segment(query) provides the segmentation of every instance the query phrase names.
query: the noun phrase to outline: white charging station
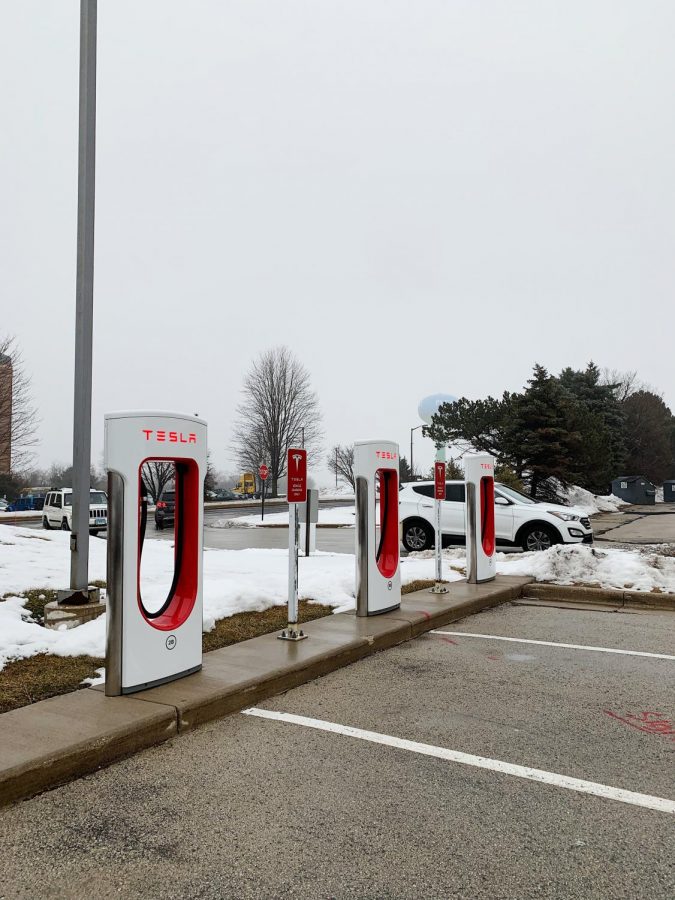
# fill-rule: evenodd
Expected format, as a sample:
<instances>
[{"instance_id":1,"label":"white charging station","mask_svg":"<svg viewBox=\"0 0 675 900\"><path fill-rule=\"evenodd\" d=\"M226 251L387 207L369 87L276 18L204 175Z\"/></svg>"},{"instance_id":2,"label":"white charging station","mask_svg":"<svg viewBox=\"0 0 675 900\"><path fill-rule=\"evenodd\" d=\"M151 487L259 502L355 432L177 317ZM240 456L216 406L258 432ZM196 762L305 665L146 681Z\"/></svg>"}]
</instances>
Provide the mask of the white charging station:
<instances>
[{"instance_id":1,"label":"white charging station","mask_svg":"<svg viewBox=\"0 0 675 900\"><path fill-rule=\"evenodd\" d=\"M368 616L386 612L400 607L401 599L399 513L399 449L397 443L381 440L365 440L354 442L354 466L356 505L356 603L358 616ZM379 500L379 516L376 514Z\"/></svg>"},{"instance_id":2,"label":"white charging station","mask_svg":"<svg viewBox=\"0 0 675 900\"><path fill-rule=\"evenodd\" d=\"M195 416L163 411L124 411L105 414L105 467L108 473L107 601L108 608L105 693L109 696L130 693L163 683L197 671L202 665L202 619L203 491L207 454L207 423ZM156 460L175 463L174 573L167 595L143 597L141 589L141 565L147 514L146 493L141 476L143 463Z\"/></svg>"},{"instance_id":3,"label":"white charging station","mask_svg":"<svg viewBox=\"0 0 675 900\"><path fill-rule=\"evenodd\" d=\"M477 583L492 580L496 574L495 549L496 545L495 526L494 465L494 458L487 453L467 454L463 457L465 475L466 501L465 505L466 519L467 583Z\"/></svg>"}]
</instances>

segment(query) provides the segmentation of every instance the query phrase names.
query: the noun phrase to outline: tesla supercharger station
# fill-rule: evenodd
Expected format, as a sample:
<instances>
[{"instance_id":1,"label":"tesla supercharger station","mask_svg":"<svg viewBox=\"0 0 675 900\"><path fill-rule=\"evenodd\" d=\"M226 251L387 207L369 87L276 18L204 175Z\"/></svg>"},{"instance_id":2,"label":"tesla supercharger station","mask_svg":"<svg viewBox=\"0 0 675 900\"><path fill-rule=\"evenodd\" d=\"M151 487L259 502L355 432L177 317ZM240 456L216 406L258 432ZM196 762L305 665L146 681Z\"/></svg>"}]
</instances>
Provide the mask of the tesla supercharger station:
<instances>
[{"instance_id":1,"label":"tesla supercharger station","mask_svg":"<svg viewBox=\"0 0 675 900\"><path fill-rule=\"evenodd\" d=\"M355 441L354 450L354 466L356 502L356 602L357 616L368 616L386 612L401 607L401 589L399 547L399 448L395 442L376 440ZM379 486L379 515L377 515Z\"/></svg>"},{"instance_id":2,"label":"tesla supercharger station","mask_svg":"<svg viewBox=\"0 0 675 900\"><path fill-rule=\"evenodd\" d=\"M466 539L467 561L467 583L477 583L491 580L496 576L495 544L494 459L488 454L465 454L464 461L466 496Z\"/></svg>"},{"instance_id":3,"label":"tesla supercharger station","mask_svg":"<svg viewBox=\"0 0 675 900\"><path fill-rule=\"evenodd\" d=\"M207 423L197 417L162 411L125 411L105 415L105 467L108 473L107 597L108 603L105 694L109 696L130 693L169 681L199 670L202 663L202 575L203 491L207 451ZM154 460L175 463L174 571L168 593L157 596L154 590L144 597L141 590L141 565L147 513L146 491L142 479L143 463Z\"/></svg>"}]
</instances>

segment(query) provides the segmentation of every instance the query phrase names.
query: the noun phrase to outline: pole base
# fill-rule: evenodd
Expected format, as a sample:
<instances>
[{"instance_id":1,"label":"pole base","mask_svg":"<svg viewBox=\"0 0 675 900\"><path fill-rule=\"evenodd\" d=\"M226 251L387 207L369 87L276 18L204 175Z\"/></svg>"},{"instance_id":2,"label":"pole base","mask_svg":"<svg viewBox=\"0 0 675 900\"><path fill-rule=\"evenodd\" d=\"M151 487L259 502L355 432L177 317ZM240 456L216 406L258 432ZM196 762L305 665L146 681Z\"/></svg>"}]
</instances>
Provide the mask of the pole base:
<instances>
[{"instance_id":1,"label":"pole base","mask_svg":"<svg viewBox=\"0 0 675 900\"><path fill-rule=\"evenodd\" d=\"M444 583L437 582L433 587L429 589L429 592L433 594L444 594L449 592L448 588Z\"/></svg>"},{"instance_id":2,"label":"pole base","mask_svg":"<svg viewBox=\"0 0 675 900\"><path fill-rule=\"evenodd\" d=\"M278 639L288 641L297 642L305 639L309 636L302 631L304 630L297 630L297 626L289 626L281 632L281 634L277 635Z\"/></svg>"}]
</instances>

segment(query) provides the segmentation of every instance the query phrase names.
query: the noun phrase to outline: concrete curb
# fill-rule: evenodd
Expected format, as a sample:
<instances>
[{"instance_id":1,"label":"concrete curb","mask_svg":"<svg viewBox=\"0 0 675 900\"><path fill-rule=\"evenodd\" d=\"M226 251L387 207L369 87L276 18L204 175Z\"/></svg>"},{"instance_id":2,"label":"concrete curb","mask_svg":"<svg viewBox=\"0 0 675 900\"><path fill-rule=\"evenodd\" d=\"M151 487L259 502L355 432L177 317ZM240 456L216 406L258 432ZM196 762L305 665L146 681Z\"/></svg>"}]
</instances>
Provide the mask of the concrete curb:
<instances>
[{"instance_id":1,"label":"concrete curb","mask_svg":"<svg viewBox=\"0 0 675 900\"><path fill-rule=\"evenodd\" d=\"M653 593L637 591L598 588L582 586L535 583L529 583L522 593L523 599L530 599L553 600L609 606L617 608L634 608L668 610L675 610L675 594L667 593Z\"/></svg>"},{"instance_id":2,"label":"concrete curb","mask_svg":"<svg viewBox=\"0 0 675 900\"><path fill-rule=\"evenodd\" d=\"M192 676L130 696L106 699L100 687L66 694L0 715L0 806L23 799L83 775L209 721L244 708L437 627L519 597L531 578L499 576L493 583L475 585L453 582L447 595L432 595L426 590L404 595L401 610L370 618L359 618L350 612L322 618L305 626L310 639L296 644L278 641L275 634L266 635L205 654L203 669Z\"/></svg>"}]
</instances>

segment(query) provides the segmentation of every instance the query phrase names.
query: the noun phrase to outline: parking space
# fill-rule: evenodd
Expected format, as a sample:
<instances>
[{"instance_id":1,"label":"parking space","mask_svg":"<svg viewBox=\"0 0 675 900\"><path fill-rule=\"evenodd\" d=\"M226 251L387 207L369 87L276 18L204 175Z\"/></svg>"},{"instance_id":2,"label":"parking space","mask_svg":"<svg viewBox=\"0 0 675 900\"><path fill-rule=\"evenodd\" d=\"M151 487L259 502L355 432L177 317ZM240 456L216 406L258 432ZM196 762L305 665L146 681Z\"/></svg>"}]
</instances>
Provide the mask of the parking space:
<instances>
[{"instance_id":1,"label":"parking space","mask_svg":"<svg viewBox=\"0 0 675 900\"><path fill-rule=\"evenodd\" d=\"M0 813L0 835L6 882L0 896L299 897L671 898L675 890L675 616L670 613L610 613L510 605L475 616L379 654L268 701L256 709L216 722L97 774Z\"/></svg>"}]
</instances>

